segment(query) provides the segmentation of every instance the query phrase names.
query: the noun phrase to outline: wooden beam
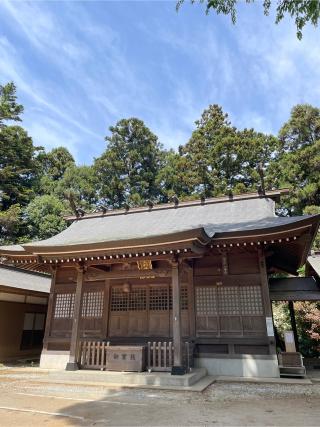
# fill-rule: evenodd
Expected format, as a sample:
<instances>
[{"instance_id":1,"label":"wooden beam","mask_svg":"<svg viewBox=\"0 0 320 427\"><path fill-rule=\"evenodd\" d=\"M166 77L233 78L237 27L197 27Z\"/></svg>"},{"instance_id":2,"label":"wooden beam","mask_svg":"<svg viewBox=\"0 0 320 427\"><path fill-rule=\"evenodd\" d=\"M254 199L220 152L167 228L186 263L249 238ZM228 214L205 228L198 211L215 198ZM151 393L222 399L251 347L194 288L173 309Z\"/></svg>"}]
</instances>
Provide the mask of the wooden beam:
<instances>
[{"instance_id":1,"label":"wooden beam","mask_svg":"<svg viewBox=\"0 0 320 427\"><path fill-rule=\"evenodd\" d=\"M85 275L85 281L93 281L117 279L121 279L140 278L153 276L158 277L171 277L171 271L167 269L153 269L151 270L116 270L108 272L87 272Z\"/></svg>"},{"instance_id":2,"label":"wooden beam","mask_svg":"<svg viewBox=\"0 0 320 427\"><path fill-rule=\"evenodd\" d=\"M294 291L294 293L289 291L270 291L270 299L273 301L315 301L319 302L320 300L320 292L306 291Z\"/></svg>"},{"instance_id":3,"label":"wooden beam","mask_svg":"<svg viewBox=\"0 0 320 427\"><path fill-rule=\"evenodd\" d=\"M78 369L78 362L77 358L80 333L80 323L81 317L82 299L84 279L84 272L85 268L83 265L79 265L77 271L77 280L75 297L74 306L74 311L73 318L71 339L70 348L69 362L67 363L66 370L70 370L73 371Z\"/></svg>"}]
</instances>

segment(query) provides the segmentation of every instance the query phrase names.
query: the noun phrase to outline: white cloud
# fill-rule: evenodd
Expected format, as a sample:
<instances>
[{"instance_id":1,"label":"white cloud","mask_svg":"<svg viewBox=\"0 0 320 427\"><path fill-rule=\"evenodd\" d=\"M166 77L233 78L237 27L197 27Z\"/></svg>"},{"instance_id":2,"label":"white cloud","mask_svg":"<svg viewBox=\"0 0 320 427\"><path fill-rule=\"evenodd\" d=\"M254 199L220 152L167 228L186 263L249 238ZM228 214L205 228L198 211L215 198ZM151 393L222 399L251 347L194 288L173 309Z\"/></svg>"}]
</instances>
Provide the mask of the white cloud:
<instances>
[{"instance_id":1,"label":"white cloud","mask_svg":"<svg viewBox=\"0 0 320 427\"><path fill-rule=\"evenodd\" d=\"M320 92L318 72L320 64L320 47L313 31L306 30L302 43L296 40L294 26L286 23L275 26L272 18L264 18L260 9L258 19L251 7L243 7L244 13L239 14L237 27L233 27L227 18L223 19L212 14L206 18L202 7L201 20L194 7L182 10L176 15L173 4L169 11L161 5L150 18L131 23L133 29L146 45L153 44L154 48L147 51L145 56L136 58L131 53L131 42L125 28L118 23L113 26L112 19L98 20L91 12L91 3L63 2L56 9L49 2L17 2L3 1L0 5L1 12L16 23L11 27L22 44L15 44L8 35L0 37L0 68L1 78L14 81L26 97L26 122L37 140L49 147L66 144L79 158L86 142L95 154L104 148L103 136L108 127L123 117L136 116L144 119L151 129L167 147L175 147L188 141L194 126L194 122L211 102L220 104L238 127L252 127L265 132L277 132L280 123L287 119L291 107L298 102L318 103ZM39 63L48 74L35 69L33 62ZM148 5L132 4L131 13L137 6L147 8ZM29 48L29 55L22 51L27 43Z\"/></svg>"}]
</instances>

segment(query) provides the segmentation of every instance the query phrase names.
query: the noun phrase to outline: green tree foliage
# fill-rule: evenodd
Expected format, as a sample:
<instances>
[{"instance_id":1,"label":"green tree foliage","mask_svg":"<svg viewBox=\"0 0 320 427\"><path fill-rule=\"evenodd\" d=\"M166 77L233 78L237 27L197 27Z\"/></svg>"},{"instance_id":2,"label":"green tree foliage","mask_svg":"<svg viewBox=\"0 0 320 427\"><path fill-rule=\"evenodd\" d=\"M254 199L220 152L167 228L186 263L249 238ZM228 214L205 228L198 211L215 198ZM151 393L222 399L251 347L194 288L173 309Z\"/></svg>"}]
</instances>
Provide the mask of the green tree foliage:
<instances>
[{"instance_id":1,"label":"green tree foliage","mask_svg":"<svg viewBox=\"0 0 320 427\"><path fill-rule=\"evenodd\" d=\"M35 175L36 166L35 163L35 155L39 149L33 146L32 140L24 129L19 126L8 126L9 121L21 121L20 115L23 111L23 106L17 103L16 88L13 83L9 83L4 86L0 85L0 186L0 210L4 211L14 204L26 205L33 191L32 186Z\"/></svg>"},{"instance_id":2,"label":"green tree foliage","mask_svg":"<svg viewBox=\"0 0 320 427\"><path fill-rule=\"evenodd\" d=\"M53 195L44 195L42 196L38 196L33 199L25 210L25 218L29 235L34 239L45 239L59 233L66 227L66 223L63 217L66 209L62 201Z\"/></svg>"},{"instance_id":3,"label":"green tree foliage","mask_svg":"<svg viewBox=\"0 0 320 427\"><path fill-rule=\"evenodd\" d=\"M211 105L203 113L200 119L196 123L196 128L187 144L180 148L181 155L186 158L190 175L189 184L192 193L202 194L207 197L227 194L231 190L236 193L240 193L248 191L255 191L259 185L264 186L261 170L266 169L270 163L278 148L278 141L275 137L256 132L252 129L240 131L231 125L228 119L228 115L223 112L221 107L217 105Z\"/></svg>"},{"instance_id":4,"label":"green tree foliage","mask_svg":"<svg viewBox=\"0 0 320 427\"><path fill-rule=\"evenodd\" d=\"M299 104L292 109L290 119L282 127L279 133L279 137L281 144L281 148L282 152L290 152L310 146L320 140L320 109L307 104Z\"/></svg>"},{"instance_id":5,"label":"green tree foliage","mask_svg":"<svg viewBox=\"0 0 320 427\"><path fill-rule=\"evenodd\" d=\"M42 153L38 160L41 164L43 169L43 173L53 180L56 181L62 178L64 173L68 167L75 164L74 158L68 150L67 148L63 147L58 147L53 149L47 153Z\"/></svg>"},{"instance_id":6,"label":"green tree foliage","mask_svg":"<svg viewBox=\"0 0 320 427\"><path fill-rule=\"evenodd\" d=\"M189 141L184 147L180 147L180 151L181 155L186 157L189 167L192 172L190 183L192 187L192 192L205 195L206 197L225 193L228 185L232 184L232 179L237 169L237 165L238 160L234 154L236 141L236 129L232 127L228 119L228 115L223 113L222 108L217 105L211 105L203 113L200 119L196 123L196 129L193 133Z\"/></svg>"},{"instance_id":7,"label":"green tree foliage","mask_svg":"<svg viewBox=\"0 0 320 427\"><path fill-rule=\"evenodd\" d=\"M5 211L0 211L0 245L10 244L10 243L19 241L24 235L23 230L22 210L20 205L16 204L11 206Z\"/></svg>"},{"instance_id":8,"label":"green tree foliage","mask_svg":"<svg viewBox=\"0 0 320 427\"><path fill-rule=\"evenodd\" d=\"M136 206L142 204L148 199L156 199L159 194L156 177L161 165L162 156L161 149L158 139L142 121L136 118L119 120L116 125L109 128L112 135L106 137L107 144L107 148L103 154L95 160L94 167L100 183L99 192L99 198L105 203L114 207L122 207L125 203Z\"/></svg>"},{"instance_id":9,"label":"green tree foliage","mask_svg":"<svg viewBox=\"0 0 320 427\"><path fill-rule=\"evenodd\" d=\"M71 164L65 171L56 188L55 193L61 200L64 199L68 201L69 208L74 215L77 207L80 207L86 210L94 209L98 201L97 180L93 167L89 166L76 166L75 164Z\"/></svg>"},{"instance_id":10,"label":"green tree foliage","mask_svg":"<svg viewBox=\"0 0 320 427\"><path fill-rule=\"evenodd\" d=\"M4 126L0 128L0 181L1 185L0 202L0 210L7 210L11 205L16 204L26 205L32 196L33 190L33 185L36 174L36 169L35 154L37 150L34 146L31 138L24 129L18 126Z\"/></svg>"},{"instance_id":11,"label":"green tree foliage","mask_svg":"<svg viewBox=\"0 0 320 427\"><path fill-rule=\"evenodd\" d=\"M311 205L304 208L303 213L305 215L313 215L320 214L320 206ZM320 230L318 230L318 232L313 243L313 249L316 250L320 251Z\"/></svg>"},{"instance_id":12,"label":"green tree foliage","mask_svg":"<svg viewBox=\"0 0 320 427\"><path fill-rule=\"evenodd\" d=\"M38 174L37 179L38 185L37 192L41 194L47 194L54 193L56 190L57 184L62 178L65 172L69 166L75 166L75 162L73 157L66 147L58 147L53 149L47 153L44 151L39 154L37 158L38 168Z\"/></svg>"},{"instance_id":13,"label":"green tree foliage","mask_svg":"<svg viewBox=\"0 0 320 427\"><path fill-rule=\"evenodd\" d=\"M284 124L279 133L280 149L279 155L275 158L268 171L268 181L272 183L275 187L287 187L291 190L290 195L284 202L284 209L290 214L302 214L305 208L309 206L320 206L320 109L311 106L306 104L296 106L292 109L290 119Z\"/></svg>"},{"instance_id":14,"label":"green tree foliage","mask_svg":"<svg viewBox=\"0 0 320 427\"><path fill-rule=\"evenodd\" d=\"M277 24L283 20L285 16L289 16L295 21L297 34L297 38L301 40L302 38L302 30L307 23L310 23L316 27L318 23L320 15L320 4L319 0L277 0L277 2L270 0L262 0L264 14L268 16L274 4L276 4L276 16L275 23ZM238 0L198 0L199 3L206 3L206 14L213 10L218 14L229 15L234 25L236 23L237 15L237 6L240 1ZM185 0L179 0L177 3L177 11L185 1ZM255 2L253 0L246 0L247 4ZM196 3L196 0L191 0L191 3Z\"/></svg>"},{"instance_id":15,"label":"green tree foliage","mask_svg":"<svg viewBox=\"0 0 320 427\"><path fill-rule=\"evenodd\" d=\"M166 151L163 156L163 165L159 170L157 176L157 184L161 190L160 201L168 202L173 196L177 196L182 200L188 198L192 198L192 171L189 167L189 163L187 158L172 150Z\"/></svg>"},{"instance_id":16,"label":"green tree foliage","mask_svg":"<svg viewBox=\"0 0 320 427\"><path fill-rule=\"evenodd\" d=\"M294 307L297 329L299 340L299 349L304 357L318 357L320 352L320 303L307 302L295 302ZM276 327L278 335L284 347L284 332L292 329L291 325L289 308L287 303L279 302L273 302L272 308L274 323Z\"/></svg>"},{"instance_id":17,"label":"green tree foliage","mask_svg":"<svg viewBox=\"0 0 320 427\"><path fill-rule=\"evenodd\" d=\"M5 85L0 85L0 128L4 125L6 121L21 121L20 115L23 113L23 105L17 104L16 97L16 87L13 82L10 82Z\"/></svg>"}]
</instances>

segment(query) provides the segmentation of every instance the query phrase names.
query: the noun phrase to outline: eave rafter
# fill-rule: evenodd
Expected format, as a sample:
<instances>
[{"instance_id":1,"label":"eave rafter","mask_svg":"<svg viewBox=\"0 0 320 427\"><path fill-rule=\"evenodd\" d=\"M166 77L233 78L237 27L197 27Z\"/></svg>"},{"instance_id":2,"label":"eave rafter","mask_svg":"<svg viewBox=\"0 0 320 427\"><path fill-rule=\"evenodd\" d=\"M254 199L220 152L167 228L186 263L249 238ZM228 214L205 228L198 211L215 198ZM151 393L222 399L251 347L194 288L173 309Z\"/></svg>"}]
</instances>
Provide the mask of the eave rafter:
<instances>
[{"instance_id":1,"label":"eave rafter","mask_svg":"<svg viewBox=\"0 0 320 427\"><path fill-rule=\"evenodd\" d=\"M84 256L79 256L79 254L50 254L34 256L12 256L8 255L7 258L12 263L23 268L32 269L32 266L39 265L49 267L55 265L61 265L72 266L80 262L84 263L88 266L93 265L107 265L128 262L134 262L142 260L149 259L154 261L159 260L165 260L172 259L172 257L177 256L182 259L202 257L206 247L198 245L194 248L193 245L189 245L189 247L181 248L152 251L145 250L142 252L126 252L107 254L102 251L92 254Z\"/></svg>"},{"instance_id":2,"label":"eave rafter","mask_svg":"<svg viewBox=\"0 0 320 427\"><path fill-rule=\"evenodd\" d=\"M311 234L312 229L312 225L307 225L305 226L282 231L269 232L252 234L245 234L229 236L220 236L213 238L210 247L213 248L242 247L250 246L255 247L253 246L261 247L265 245L287 243L299 240L301 243L307 241Z\"/></svg>"}]
</instances>

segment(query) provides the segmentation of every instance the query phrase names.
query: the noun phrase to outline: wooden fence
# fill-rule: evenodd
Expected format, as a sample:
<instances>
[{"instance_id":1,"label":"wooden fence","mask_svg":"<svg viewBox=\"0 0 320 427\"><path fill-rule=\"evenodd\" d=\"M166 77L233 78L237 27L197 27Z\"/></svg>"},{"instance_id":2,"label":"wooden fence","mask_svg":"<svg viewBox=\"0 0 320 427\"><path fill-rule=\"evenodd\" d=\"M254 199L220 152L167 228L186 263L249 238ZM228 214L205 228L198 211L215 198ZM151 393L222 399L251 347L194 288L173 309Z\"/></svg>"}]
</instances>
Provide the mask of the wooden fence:
<instances>
[{"instance_id":1,"label":"wooden fence","mask_svg":"<svg viewBox=\"0 0 320 427\"><path fill-rule=\"evenodd\" d=\"M170 371L173 365L174 351L174 347L172 342L148 342L147 351L147 369L150 371Z\"/></svg>"},{"instance_id":2,"label":"wooden fence","mask_svg":"<svg viewBox=\"0 0 320 427\"><path fill-rule=\"evenodd\" d=\"M98 369L103 370L107 368L107 349L109 345L109 342L95 341L82 341L80 344L79 358L78 358L81 368L88 369Z\"/></svg>"},{"instance_id":3,"label":"wooden fence","mask_svg":"<svg viewBox=\"0 0 320 427\"><path fill-rule=\"evenodd\" d=\"M107 356L108 348L110 346L110 342L96 341L81 341L79 351L78 361L82 369L108 370ZM170 371L173 365L174 357L174 347L172 342L148 342L147 344L145 358L146 356L146 366L148 371ZM193 367L193 345L187 341L184 346L184 350L183 354L184 358L184 365L188 368Z\"/></svg>"},{"instance_id":4,"label":"wooden fence","mask_svg":"<svg viewBox=\"0 0 320 427\"><path fill-rule=\"evenodd\" d=\"M148 342L147 349L147 369L150 371L170 371L173 365L174 357L174 347L172 342ZM193 343L185 342L183 353L183 361L188 370L193 366Z\"/></svg>"}]
</instances>

